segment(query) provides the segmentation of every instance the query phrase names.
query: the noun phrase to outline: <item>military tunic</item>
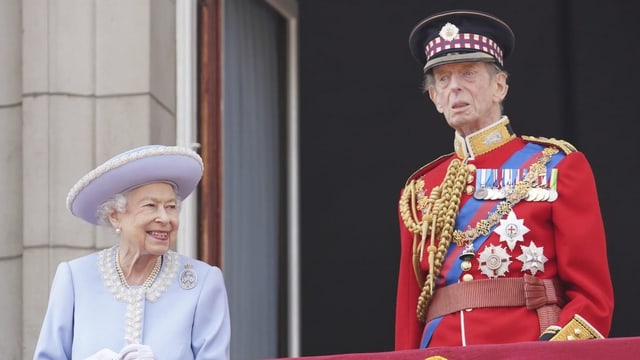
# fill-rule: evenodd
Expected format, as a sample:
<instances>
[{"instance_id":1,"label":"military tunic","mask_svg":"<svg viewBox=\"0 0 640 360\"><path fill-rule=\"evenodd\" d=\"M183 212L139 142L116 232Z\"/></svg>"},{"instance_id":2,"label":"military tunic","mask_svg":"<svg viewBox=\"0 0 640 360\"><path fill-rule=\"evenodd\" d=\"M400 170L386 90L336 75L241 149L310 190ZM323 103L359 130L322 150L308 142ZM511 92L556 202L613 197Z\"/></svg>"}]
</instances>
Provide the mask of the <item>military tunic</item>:
<instances>
[{"instance_id":1,"label":"military tunic","mask_svg":"<svg viewBox=\"0 0 640 360\"><path fill-rule=\"evenodd\" d=\"M407 183L413 185L414 197L405 196L409 185L402 192L400 205L401 256L397 291L396 326L396 350L425 347L507 343L538 340L543 329L542 324L563 327L577 315L603 336L608 336L613 310L613 293L608 265L605 232L600 210L596 186L592 170L583 153L576 151L567 142L515 136L510 129L508 120L505 116L501 121L465 139L456 134L456 152L442 157L417 171ZM472 165L460 201L459 210L455 219L457 234L473 234L458 246L453 239L447 249L435 280L433 295L425 311L435 304L438 291L451 285L467 282L477 285L473 291L455 293L466 301L482 303L482 296L490 297L493 290L482 291L483 287L499 283L503 279L512 279L516 284L523 278L557 283L555 307L559 310L544 322L534 306L490 304L440 315L425 323L417 318L417 306L429 268L428 246L432 235L427 236L419 251L413 251L422 240L420 221L427 211L423 203L433 189L441 185L453 160ZM508 202L510 192L538 163L543 169L532 182L525 197ZM438 246L439 237L436 231L434 246ZM465 249L472 255L462 256ZM413 259L414 253L418 253L418 260ZM552 154L545 158L544 151Z\"/></svg>"}]
</instances>

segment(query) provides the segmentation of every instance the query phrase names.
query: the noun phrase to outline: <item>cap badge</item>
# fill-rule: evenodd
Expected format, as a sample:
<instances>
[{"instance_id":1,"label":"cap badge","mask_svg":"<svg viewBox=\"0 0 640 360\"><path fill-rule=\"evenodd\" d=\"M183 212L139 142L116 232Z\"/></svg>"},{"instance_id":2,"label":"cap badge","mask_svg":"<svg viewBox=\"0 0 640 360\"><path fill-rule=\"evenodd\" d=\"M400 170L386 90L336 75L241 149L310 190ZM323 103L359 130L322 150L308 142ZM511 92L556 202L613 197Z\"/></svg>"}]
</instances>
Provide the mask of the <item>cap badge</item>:
<instances>
[{"instance_id":1,"label":"cap badge","mask_svg":"<svg viewBox=\"0 0 640 360\"><path fill-rule=\"evenodd\" d=\"M458 36L459 30L456 26L450 23L446 23L441 29L440 33L439 34L443 39L450 42Z\"/></svg>"}]
</instances>

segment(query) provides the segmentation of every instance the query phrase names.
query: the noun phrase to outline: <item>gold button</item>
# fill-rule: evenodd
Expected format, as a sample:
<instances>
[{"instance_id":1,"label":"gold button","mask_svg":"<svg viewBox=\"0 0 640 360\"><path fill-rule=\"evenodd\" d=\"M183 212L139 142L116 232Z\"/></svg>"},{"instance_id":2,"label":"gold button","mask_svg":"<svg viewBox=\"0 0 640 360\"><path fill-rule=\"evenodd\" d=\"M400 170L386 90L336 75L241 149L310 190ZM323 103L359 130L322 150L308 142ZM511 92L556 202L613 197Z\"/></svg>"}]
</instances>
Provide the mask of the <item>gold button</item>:
<instances>
[{"instance_id":1,"label":"gold button","mask_svg":"<svg viewBox=\"0 0 640 360\"><path fill-rule=\"evenodd\" d=\"M469 271L471 269L472 265L470 261L462 261L461 264L461 270L465 271Z\"/></svg>"},{"instance_id":2,"label":"gold button","mask_svg":"<svg viewBox=\"0 0 640 360\"><path fill-rule=\"evenodd\" d=\"M467 184L471 184L475 179L474 175L470 174L469 176L468 174L467 180Z\"/></svg>"},{"instance_id":3,"label":"gold button","mask_svg":"<svg viewBox=\"0 0 640 360\"><path fill-rule=\"evenodd\" d=\"M466 273L468 274L463 275L462 280L465 282L472 281L474 279L473 276L473 275Z\"/></svg>"},{"instance_id":4,"label":"gold button","mask_svg":"<svg viewBox=\"0 0 640 360\"><path fill-rule=\"evenodd\" d=\"M470 185L467 185L465 190L467 195L471 195L474 194L474 190L475 192L474 186Z\"/></svg>"}]
</instances>

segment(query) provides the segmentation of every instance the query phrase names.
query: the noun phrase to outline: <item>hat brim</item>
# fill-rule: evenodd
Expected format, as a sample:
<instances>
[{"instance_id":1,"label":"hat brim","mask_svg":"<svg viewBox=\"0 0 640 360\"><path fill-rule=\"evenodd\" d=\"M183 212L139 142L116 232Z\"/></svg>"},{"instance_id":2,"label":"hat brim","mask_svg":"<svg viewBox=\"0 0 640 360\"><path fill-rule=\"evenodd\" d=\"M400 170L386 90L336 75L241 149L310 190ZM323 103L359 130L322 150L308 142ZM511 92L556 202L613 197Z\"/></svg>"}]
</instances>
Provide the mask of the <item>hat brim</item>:
<instances>
[{"instance_id":1,"label":"hat brim","mask_svg":"<svg viewBox=\"0 0 640 360\"><path fill-rule=\"evenodd\" d=\"M97 210L99 206L118 193L122 193L143 185L158 182L166 182L174 185L178 197L183 200L194 190L202 177L203 169L203 163L199 155L190 149L173 146L150 145L137 148L126 152L112 158L85 175L72 187L68 194L66 203L69 210L73 215L93 224L98 224Z\"/></svg>"},{"instance_id":2,"label":"hat brim","mask_svg":"<svg viewBox=\"0 0 640 360\"><path fill-rule=\"evenodd\" d=\"M473 52L471 53L452 53L442 56L431 59L426 63L423 69L425 73L435 66L452 63L469 62L495 62L495 58L487 53L481 52Z\"/></svg>"}]
</instances>

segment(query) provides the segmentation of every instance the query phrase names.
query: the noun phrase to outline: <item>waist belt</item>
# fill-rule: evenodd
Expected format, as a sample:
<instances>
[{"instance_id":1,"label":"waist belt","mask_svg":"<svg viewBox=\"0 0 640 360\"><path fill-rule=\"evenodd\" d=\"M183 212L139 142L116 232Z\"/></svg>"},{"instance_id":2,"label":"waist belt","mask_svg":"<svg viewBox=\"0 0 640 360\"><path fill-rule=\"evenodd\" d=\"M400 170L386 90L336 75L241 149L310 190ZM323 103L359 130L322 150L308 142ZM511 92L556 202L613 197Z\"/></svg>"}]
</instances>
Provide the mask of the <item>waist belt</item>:
<instances>
[{"instance_id":1,"label":"waist belt","mask_svg":"<svg viewBox=\"0 0 640 360\"><path fill-rule=\"evenodd\" d=\"M491 279L468 281L437 288L427 310L426 322L438 317L467 309L497 307L511 307L524 306L528 309L537 311L541 333L550 325L556 324L561 307L565 304L562 287L557 279L540 279L530 275L524 275L524 277Z\"/></svg>"}]
</instances>

